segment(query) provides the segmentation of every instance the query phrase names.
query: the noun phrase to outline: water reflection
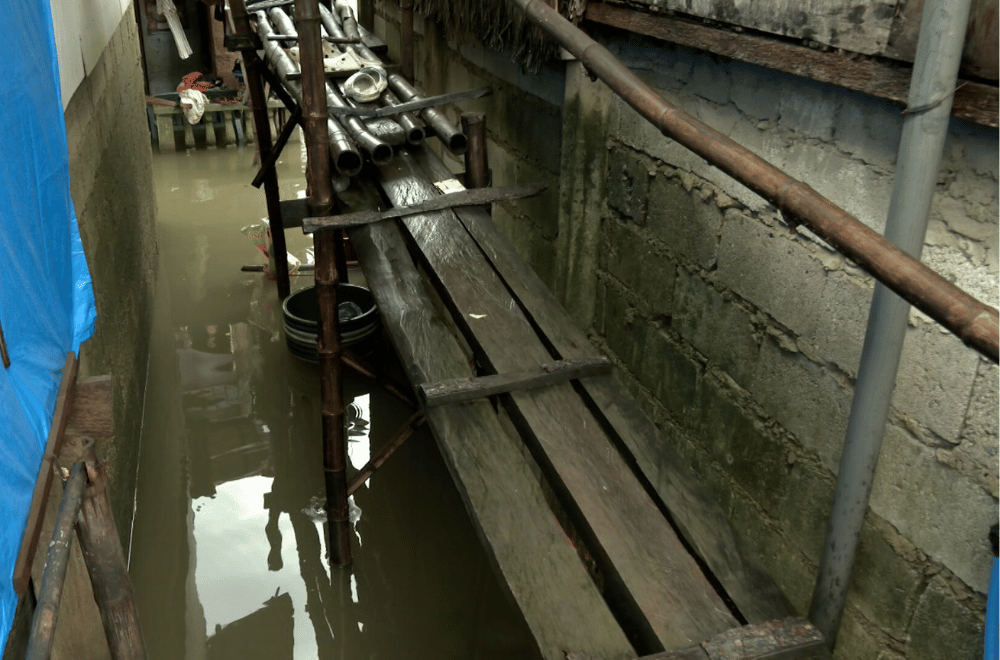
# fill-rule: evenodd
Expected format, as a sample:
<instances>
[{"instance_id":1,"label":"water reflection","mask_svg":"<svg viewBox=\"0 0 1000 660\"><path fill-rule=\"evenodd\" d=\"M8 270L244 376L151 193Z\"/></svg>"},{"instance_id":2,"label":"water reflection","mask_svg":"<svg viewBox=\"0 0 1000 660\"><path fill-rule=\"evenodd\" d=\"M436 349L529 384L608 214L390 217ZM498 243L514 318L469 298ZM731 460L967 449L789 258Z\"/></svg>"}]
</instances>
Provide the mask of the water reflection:
<instances>
[{"instance_id":1,"label":"water reflection","mask_svg":"<svg viewBox=\"0 0 1000 660\"><path fill-rule=\"evenodd\" d=\"M317 369L291 357L284 344L274 286L261 275L240 273L240 264L259 260L256 249L240 235L240 228L259 217L264 198L248 186L252 153L229 151L158 156L154 163L161 213L159 232L161 258L131 559L136 598L151 660L243 658L534 658L526 628L495 580L436 447L425 431L418 431L351 500L356 559L350 570L328 569ZM411 413L395 400L362 382L348 379L344 383L350 469L357 471ZM301 163L281 164L285 199L301 190ZM290 248L302 257L309 246L307 238L288 231ZM293 281L293 290L312 283L302 276Z\"/></svg>"}]
</instances>

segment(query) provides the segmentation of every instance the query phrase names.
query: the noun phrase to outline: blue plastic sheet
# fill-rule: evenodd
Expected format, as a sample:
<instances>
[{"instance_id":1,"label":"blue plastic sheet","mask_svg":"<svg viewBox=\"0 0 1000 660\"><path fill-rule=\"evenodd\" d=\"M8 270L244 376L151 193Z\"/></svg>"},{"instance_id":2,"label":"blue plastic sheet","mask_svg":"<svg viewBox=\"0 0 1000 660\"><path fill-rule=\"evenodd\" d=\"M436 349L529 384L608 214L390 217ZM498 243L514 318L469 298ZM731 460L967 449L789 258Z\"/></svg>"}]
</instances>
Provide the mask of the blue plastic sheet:
<instances>
[{"instance_id":1,"label":"blue plastic sheet","mask_svg":"<svg viewBox=\"0 0 1000 660\"><path fill-rule=\"evenodd\" d=\"M0 649L6 644L16 604L11 578L49 428L67 351L78 352L80 343L92 334L96 315L91 283L70 195L67 141L61 103L55 42L48 0L10 0L7 9L8 28L0 41L0 57L7 76L0 90L0 126L4 127L0 179L0 319L11 362L9 370L0 366L0 496L5 512L0 518Z\"/></svg>"}]
</instances>

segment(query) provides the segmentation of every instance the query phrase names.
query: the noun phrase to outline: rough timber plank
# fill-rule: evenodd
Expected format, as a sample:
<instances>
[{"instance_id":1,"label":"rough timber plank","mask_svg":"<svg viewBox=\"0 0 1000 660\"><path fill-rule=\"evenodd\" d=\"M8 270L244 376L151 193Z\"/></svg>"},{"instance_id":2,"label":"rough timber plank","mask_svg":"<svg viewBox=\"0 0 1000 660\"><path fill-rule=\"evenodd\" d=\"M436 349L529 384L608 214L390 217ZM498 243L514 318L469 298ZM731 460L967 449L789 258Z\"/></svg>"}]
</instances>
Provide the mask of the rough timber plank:
<instances>
[{"instance_id":1,"label":"rough timber plank","mask_svg":"<svg viewBox=\"0 0 1000 660\"><path fill-rule=\"evenodd\" d=\"M488 402L476 402L428 411L428 421L492 562L507 584L546 659L562 660L567 649L585 650L607 658L633 658L635 654L546 503L538 483L518 444L503 429ZM352 230L350 234L385 325L414 385L472 375L466 356L430 301L396 224L384 223Z\"/></svg>"},{"instance_id":2,"label":"rough timber plank","mask_svg":"<svg viewBox=\"0 0 1000 660\"><path fill-rule=\"evenodd\" d=\"M687 551L569 382L545 388L512 393L511 419L530 442L539 461L595 557L605 578L606 593L640 651L683 648L698 643L738 624ZM478 355L496 373L519 371L552 360L497 274L451 210L406 218L403 222L426 260L442 299L451 307L456 323ZM383 188L394 205L410 205L440 193L425 180L413 158L402 152L391 164L381 168Z\"/></svg>"},{"instance_id":3,"label":"rough timber plank","mask_svg":"<svg viewBox=\"0 0 1000 660\"><path fill-rule=\"evenodd\" d=\"M659 494L684 537L709 567L745 618L752 623L787 617L791 612L783 595L766 572L747 555L718 503L699 482L672 448L661 439L655 426L645 417L632 397L611 375L580 380L584 391L605 427L613 430L633 455L639 467L650 482L659 486ZM595 349L584 334L569 319L556 299L482 209L458 209L457 215L526 311L531 320L549 340L558 354L554 357L565 359L593 355ZM435 156L424 149L416 158L432 181L451 177L450 170Z\"/></svg>"}]
</instances>

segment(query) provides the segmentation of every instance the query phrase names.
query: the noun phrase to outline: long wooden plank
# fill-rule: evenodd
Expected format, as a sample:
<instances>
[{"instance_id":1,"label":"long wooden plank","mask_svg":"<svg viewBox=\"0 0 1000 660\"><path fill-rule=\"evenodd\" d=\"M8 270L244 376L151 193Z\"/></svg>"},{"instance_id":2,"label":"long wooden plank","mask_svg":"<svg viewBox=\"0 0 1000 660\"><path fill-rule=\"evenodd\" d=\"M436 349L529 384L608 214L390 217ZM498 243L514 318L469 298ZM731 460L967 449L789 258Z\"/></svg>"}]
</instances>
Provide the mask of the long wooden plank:
<instances>
[{"instance_id":1,"label":"long wooden plank","mask_svg":"<svg viewBox=\"0 0 1000 660\"><path fill-rule=\"evenodd\" d=\"M114 435L113 410L113 381L110 374L83 379L77 382L74 389L73 400L69 416L66 423L65 435L86 436L97 438L109 438Z\"/></svg>"},{"instance_id":2,"label":"long wooden plank","mask_svg":"<svg viewBox=\"0 0 1000 660\"><path fill-rule=\"evenodd\" d=\"M625 620L639 651L684 648L736 625L736 621L620 455L609 442L600 425L569 383L511 394L511 418L535 450L536 457L593 554L605 579L606 596L613 601L619 618ZM497 373L521 370L550 360L550 356L499 277L451 211L441 211L402 220L425 259L442 299L450 306L457 324L484 363ZM401 154L381 170L383 188L394 205L410 205L439 194L408 154Z\"/></svg>"},{"instance_id":3,"label":"long wooden plank","mask_svg":"<svg viewBox=\"0 0 1000 660\"><path fill-rule=\"evenodd\" d=\"M606 428L611 428L630 451L650 483L661 485L658 493L684 537L710 568L745 618L752 623L787 617L792 612L780 590L762 567L746 552L718 502L696 478L673 448L661 439L655 426L648 420L630 394L612 376L582 379L582 388ZM526 311L533 325L543 332L562 359L592 355L595 349L584 334L569 319L557 300L482 209L464 208L456 211L458 217ZM450 170L435 156L425 150L415 156L432 180L450 178Z\"/></svg>"},{"instance_id":4,"label":"long wooden plank","mask_svg":"<svg viewBox=\"0 0 1000 660\"><path fill-rule=\"evenodd\" d=\"M488 402L475 402L464 406L434 409L428 413L429 424L497 572L502 576L546 659L562 660L565 649L579 649L609 658L634 658L634 652L548 506L529 463L517 443L503 429ZM468 359L430 300L396 224L384 223L351 230L350 235L388 332L413 385L472 375Z\"/></svg>"},{"instance_id":5,"label":"long wooden plank","mask_svg":"<svg viewBox=\"0 0 1000 660\"><path fill-rule=\"evenodd\" d=\"M308 217L303 220L303 232L308 234L323 228L348 228L385 220L462 206L486 205L502 201L510 201L534 196L545 190L547 186L542 183L508 188L487 188L464 190L436 196L420 203L395 207L384 211L362 211L332 216Z\"/></svg>"},{"instance_id":6,"label":"long wooden plank","mask_svg":"<svg viewBox=\"0 0 1000 660\"><path fill-rule=\"evenodd\" d=\"M698 49L779 71L827 83L906 104L913 68L867 59L857 59L833 52L823 52L777 40L745 33L736 33L695 24L660 14L653 14L600 3L589 3L584 16L586 20ZM954 94L952 110L954 116L991 127L998 127L998 101L1000 97L997 87L967 80Z\"/></svg>"},{"instance_id":7,"label":"long wooden plank","mask_svg":"<svg viewBox=\"0 0 1000 660\"><path fill-rule=\"evenodd\" d=\"M519 390L535 388L562 382L611 373L612 364L607 358L584 358L569 360L560 360L544 364L537 368L514 373L455 379L433 383L422 384L419 390L426 408L455 403L464 402Z\"/></svg>"},{"instance_id":8,"label":"long wooden plank","mask_svg":"<svg viewBox=\"0 0 1000 660\"><path fill-rule=\"evenodd\" d=\"M63 436L73 403L73 392L76 379L78 362L74 353L68 352L65 361L49 434L43 454L33 493L24 535L14 567L13 582L15 591L20 597L25 594L29 585L31 567L37 547L49 495L53 479L53 463L60 450Z\"/></svg>"}]
</instances>

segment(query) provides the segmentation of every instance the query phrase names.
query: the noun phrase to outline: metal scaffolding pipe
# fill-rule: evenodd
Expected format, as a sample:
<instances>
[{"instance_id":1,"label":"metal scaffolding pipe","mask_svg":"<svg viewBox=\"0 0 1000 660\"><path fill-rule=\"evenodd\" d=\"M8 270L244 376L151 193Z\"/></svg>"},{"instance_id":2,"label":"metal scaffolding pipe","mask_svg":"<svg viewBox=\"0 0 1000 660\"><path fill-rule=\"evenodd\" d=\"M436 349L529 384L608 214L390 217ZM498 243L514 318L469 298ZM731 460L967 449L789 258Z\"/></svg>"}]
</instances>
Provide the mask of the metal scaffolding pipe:
<instances>
[{"instance_id":1,"label":"metal scaffolding pipe","mask_svg":"<svg viewBox=\"0 0 1000 660\"><path fill-rule=\"evenodd\" d=\"M667 102L609 52L540 0L508 0L523 10L529 20L539 26L585 65L588 71L602 80L618 95L666 135L702 157L776 206L792 221L802 223L881 282L955 334L964 342L996 363L1000 352L1000 320L996 309L977 300L918 261L805 184L788 175L739 144Z\"/></svg>"},{"instance_id":2,"label":"metal scaffolding pipe","mask_svg":"<svg viewBox=\"0 0 1000 660\"><path fill-rule=\"evenodd\" d=\"M406 132L407 142L411 145L418 146L424 142L426 137L423 123L414 117L412 113L407 112L398 115L399 123ZM384 106L389 107L395 107L402 103L394 93L387 89L382 95L380 99Z\"/></svg>"},{"instance_id":3,"label":"metal scaffolding pipe","mask_svg":"<svg viewBox=\"0 0 1000 660\"><path fill-rule=\"evenodd\" d=\"M809 617L832 648L835 643L849 589L858 546L878 462L908 322L910 305L879 282L875 287L840 464L835 495ZM950 119L952 98L962 54L971 0L926 0L908 101L909 108L932 107L905 116L884 237L918 260L923 247L942 154Z\"/></svg>"},{"instance_id":4,"label":"metal scaffolding pipe","mask_svg":"<svg viewBox=\"0 0 1000 660\"><path fill-rule=\"evenodd\" d=\"M79 513L87 480L87 476L83 462L78 462L73 467L66 483L46 556L38 602L33 616L28 648L24 658L28 660L47 660L51 654L58 617L62 591L68 566L75 522Z\"/></svg>"},{"instance_id":5,"label":"metal scaffolding pipe","mask_svg":"<svg viewBox=\"0 0 1000 660\"><path fill-rule=\"evenodd\" d=\"M435 108L427 108L420 111L421 117L450 151L456 154L463 154L467 147L466 136L450 123L441 112ZM416 88L398 73L390 73L388 79L390 88L404 101L411 101L420 100L424 97L417 92Z\"/></svg>"},{"instance_id":6,"label":"metal scaffolding pipe","mask_svg":"<svg viewBox=\"0 0 1000 660\"><path fill-rule=\"evenodd\" d=\"M287 79L290 74L299 73L299 67L287 54L278 42L269 38L274 32L264 12L256 12L257 31L263 42L266 57L291 96L301 105L302 97L302 89L300 83ZM354 176L360 172L363 164L361 156L345 129L335 120L330 118L327 123L327 131L329 142L329 150L337 171L346 176Z\"/></svg>"},{"instance_id":7,"label":"metal scaffolding pipe","mask_svg":"<svg viewBox=\"0 0 1000 660\"><path fill-rule=\"evenodd\" d=\"M321 372L322 432L329 542L328 549L331 564L342 567L351 564L350 525L346 475L346 447L340 337L337 290L340 278L337 266L336 244L343 241L341 231L319 231L314 238L316 255L315 282L319 312L318 352ZM336 206L329 168L329 157L326 130L328 122L327 91L322 49L321 24L318 0L298 0L295 4L295 27L298 33L302 76L302 105L308 161L307 166L310 213L331 213Z\"/></svg>"}]
</instances>

